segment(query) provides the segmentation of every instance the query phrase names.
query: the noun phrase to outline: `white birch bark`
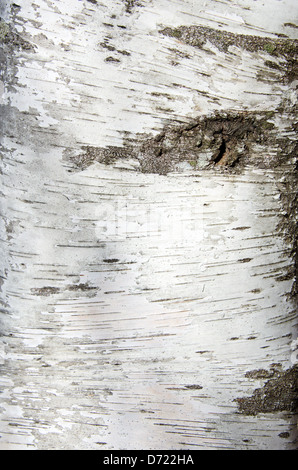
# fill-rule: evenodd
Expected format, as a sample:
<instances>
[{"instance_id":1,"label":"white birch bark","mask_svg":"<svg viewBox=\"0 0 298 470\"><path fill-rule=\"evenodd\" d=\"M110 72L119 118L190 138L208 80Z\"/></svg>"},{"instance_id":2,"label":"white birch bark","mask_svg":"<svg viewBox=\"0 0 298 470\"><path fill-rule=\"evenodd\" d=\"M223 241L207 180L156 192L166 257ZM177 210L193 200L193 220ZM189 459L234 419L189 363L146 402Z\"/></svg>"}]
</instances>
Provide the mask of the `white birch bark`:
<instances>
[{"instance_id":1,"label":"white birch bark","mask_svg":"<svg viewBox=\"0 0 298 470\"><path fill-rule=\"evenodd\" d=\"M140 172L138 158L119 159L108 165L98 161L83 169L73 171L72 158L81 153L84 146L121 148L127 140L155 136L167 126L186 124L199 117L211 116L216 112L273 112L271 120L282 137L294 142L293 113L297 81L284 79L285 59L271 54L271 46L278 40L297 39L297 5L295 0L237 1L144 0L139 2L75 0L22 0L19 6L7 0L1 3L2 77L0 84L2 117L1 160L1 344L0 449L25 449L294 449L298 441L295 409L241 409L238 399L250 396L269 381L284 380L296 364L296 308L291 293L295 279L292 243L278 227L284 222L283 188L295 164L294 160L273 166L279 148L268 148L268 167L257 166L258 152L265 150L256 144L252 150L253 159L238 172L223 171L217 167L197 168L186 160L164 175ZM210 40L200 49L174 36L159 33L162 29L191 25L266 39L268 48L253 51L231 44L226 52Z\"/></svg>"}]
</instances>

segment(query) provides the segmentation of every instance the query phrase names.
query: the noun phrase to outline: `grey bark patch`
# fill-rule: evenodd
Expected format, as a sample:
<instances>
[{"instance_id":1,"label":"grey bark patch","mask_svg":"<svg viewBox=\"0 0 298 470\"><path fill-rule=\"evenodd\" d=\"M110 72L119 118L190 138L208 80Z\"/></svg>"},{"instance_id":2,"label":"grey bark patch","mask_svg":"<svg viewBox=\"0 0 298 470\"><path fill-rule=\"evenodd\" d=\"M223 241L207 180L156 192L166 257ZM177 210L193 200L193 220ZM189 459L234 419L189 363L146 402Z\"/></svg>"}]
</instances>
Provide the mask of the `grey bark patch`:
<instances>
[{"instance_id":1,"label":"grey bark patch","mask_svg":"<svg viewBox=\"0 0 298 470\"><path fill-rule=\"evenodd\" d=\"M105 148L88 146L83 147L84 152L71 158L74 168L82 171L95 162L103 163L109 165L120 159L135 159L139 164L139 171L143 173L153 173L163 175L175 170L179 163L186 162L194 169L207 169L211 167L234 167L248 162L250 158L250 146L257 143L267 148L274 142L274 124L268 121L272 116L267 113L240 112L218 113L212 116L205 116L194 119L188 124L172 126L168 125L156 136L140 135L134 139L126 139L123 147L109 147ZM265 157L266 153L259 153L260 157L259 166L272 167L272 162L267 162ZM273 164L278 164L277 160Z\"/></svg>"},{"instance_id":2,"label":"grey bark patch","mask_svg":"<svg viewBox=\"0 0 298 470\"><path fill-rule=\"evenodd\" d=\"M204 388L200 385L193 384L195 385L186 385L185 384L184 389L191 390L200 390Z\"/></svg>"},{"instance_id":3,"label":"grey bark patch","mask_svg":"<svg viewBox=\"0 0 298 470\"><path fill-rule=\"evenodd\" d=\"M91 286L87 283L79 283L81 284L76 284L68 286L68 290L71 291L92 291L97 290L97 287L93 286Z\"/></svg>"},{"instance_id":4,"label":"grey bark patch","mask_svg":"<svg viewBox=\"0 0 298 470\"><path fill-rule=\"evenodd\" d=\"M134 8L141 5L141 2L138 0L123 0L123 1L125 5L125 11L130 14L133 12Z\"/></svg>"},{"instance_id":5,"label":"grey bark patch","mask_svg":"<svg viewBox=\"0 0 298 470\"><path fill-rule=\"evenodd\" d=\"M264 379L270 379L279 375L281 368L276 365L272 365L269 371L265 369L260 369L249 371L245 374L245 377L250 378L255 380Z\"/></svg>"},{"instance_id":6,"label":"grey bark patch","mask_svg":"<svg viewBox=\"0 0 298 470\"><path fill-rule=\"evenodd\" d=\"M0 21L0 44L3 44L10 47L12 49L22 50L27 51L34 51L35 49L33 45L28 41L23 38L20 34L15 31L11 25L3 21Z\"/></svg>"},{"instance_id":7,"label":"grey bark patch","mask_svg":"<svg viewBox=\"0 0 298 470\"><path fill-rule=\"evenodd\" d=\"M51 286L43 286L45 287L37 288L32 288L31 291L32 294L38 296L45 296L47 297L51 295L57 294L61 292L61 289L57 287ZM99 289L95 286L91 286L87 283L80 283L78 284L68 285L65 289L72 292L93 292Z\"/></svg>"},{"instance_id":8,"label":"grey bark patch","mask_svg":"<svg viewBox=\"0 0 298 470\"><path fill-rule=\"evenodd\" d=\"M227 53L230 46L235 46L252 53L256 52L265 53L277 58L281 58L286 60L286 65L284 68L284 81L291 82L297 78L298 72L297 58L298 54L298 40L292 39L275 39L250 35L237 34L201 26L181 26L176 28L166 27L159 31L161 34L178 39L180 41L197 48L204 48L208 41L221 51Z\"/></svg>"},{"instance_id":9,"label":"grey bark patch","mask_svg":"<svg viewBox=\"0 0 298 470\"><path fill-rule=\"evenodd\" d=\"M291 412L296 412L298 404L298 366L296 365L285 371L281 371L275 370L272 378L269 379L262 388L256 389L251 397L245 397L234 399L238 404L239 412L246 415L256 415L259 413L270 413L286 411ZM250 374L250 378L266 378L263 370ZM267 376L271 376L270 371Z\"/></svg>"},{"instance_id":10,"label":"grey bark patch","mask_svg":"<svg viewBox=\"0 0 298 470\"><path fill-rule=\"evenodd\" d=\"M56 287L50 286L45 286L41 288L32 288L31 291L33 295L42 296L48 296L59 293L60 291L60 289Z\"/></svg>"},{"instance_id":11,"label":"grey bark patch","mask_svg":"<svg viewBox=\"0 0 298 470\"><path fill-rule=\"evenodd\" d=\"M40 116L39 111L33 108L29 108L29 111L21 111L16 107L11 106L8 104L0 104L0 113L2 120L0 123L1 134L11 138L18 136L18 143L22 145L27 144L31 145L36 148L46 148L51 145L54 145L57 141L57 131L52 124L48 128L48 132L40 132L38 127L39 117ZM9 91L12 91L19 86L17 75L13 75L17 70L14 67L9 69L9 73L5 73L4 80L6 87Z\"/></svg>"},{"instance_id":12,"label":"grey bark patch","mask_svg":"<svg viewBox=\"0 0 298 470\"><path fill-rule=\"evenodd\" d=\"M105 59L106 62L119 63L121 62L120 59L110 56Z\"/></svg>"},{"instance_id":13,"label":"grey bark patch","mask_svg":"<svg viewBox=\"0 0 298 470\"><path fill-rule=\"evenodd\" d=\"M105 148L89 146L82 147L83 153L80 154L74 157L69 157L74 166L78 170L83 170L87 168L96 162L102 163L106 165L111 165L119 159L126 159L133 150L114 146L110 146Z\"/></svg>"}]
</instances>

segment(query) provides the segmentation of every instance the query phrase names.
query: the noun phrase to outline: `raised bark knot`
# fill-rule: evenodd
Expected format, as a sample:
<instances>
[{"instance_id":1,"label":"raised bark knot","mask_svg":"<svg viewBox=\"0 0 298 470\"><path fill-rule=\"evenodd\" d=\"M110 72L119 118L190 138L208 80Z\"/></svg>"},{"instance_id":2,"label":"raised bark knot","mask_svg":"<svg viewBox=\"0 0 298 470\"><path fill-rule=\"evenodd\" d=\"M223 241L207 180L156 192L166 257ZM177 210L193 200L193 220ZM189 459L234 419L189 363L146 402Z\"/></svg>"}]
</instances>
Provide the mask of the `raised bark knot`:
<instances>
[{"instance_id":1,"label":"raised bark knot","mask_svg":"<svg viewBox=\"0 0 298 470\"><path fill-rule=\"evenodd\" d=\"M76 170L83 170L93 163L97 162L108 165L112 165L119 160L131 160L135 162L135 169L143 173L153 173L164 175L177 170L181 170L187 162L189 170L205 170L216 167L232 168L241 163L244 165L251 160L252 150L255 145L264 146L264 151L255 152L262 160L261 164L271 166L272 162L268 162L264 156L268 154L265 150L270 144L275 135L270 131L275 127L272 121L272 113L237 112L217 113L211 116L200 116L187 124L179 125L167 125L157 136L139 135L133 138L126 138L123 147L110 146L105 148L89 146L83 147L84 152L70 158Z\"/></svg>"}]
</instances>

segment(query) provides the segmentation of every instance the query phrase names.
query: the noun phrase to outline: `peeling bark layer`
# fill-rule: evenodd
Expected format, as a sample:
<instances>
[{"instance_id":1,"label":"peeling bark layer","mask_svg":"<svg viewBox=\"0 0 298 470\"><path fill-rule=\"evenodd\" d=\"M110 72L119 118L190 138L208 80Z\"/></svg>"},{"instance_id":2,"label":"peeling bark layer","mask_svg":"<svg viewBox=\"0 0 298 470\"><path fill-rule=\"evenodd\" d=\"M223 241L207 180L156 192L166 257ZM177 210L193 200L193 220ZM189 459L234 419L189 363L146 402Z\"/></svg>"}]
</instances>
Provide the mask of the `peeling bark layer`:
<instances>
[{"instance_id":1,"label":"peeling bark layer","mask_svg":"<svg viewBox=\"0 0 298 470\"><path fill-rule=\"evenodd\" d=\"M211 2L183 0L168 1L25 0L20 6L7 0L0 5L1 189L0 248L1 252L0 449L292 449L297 447L297 229L297 61L296 1L289 0L261 2Z\"/></svg>"}]
</instances>

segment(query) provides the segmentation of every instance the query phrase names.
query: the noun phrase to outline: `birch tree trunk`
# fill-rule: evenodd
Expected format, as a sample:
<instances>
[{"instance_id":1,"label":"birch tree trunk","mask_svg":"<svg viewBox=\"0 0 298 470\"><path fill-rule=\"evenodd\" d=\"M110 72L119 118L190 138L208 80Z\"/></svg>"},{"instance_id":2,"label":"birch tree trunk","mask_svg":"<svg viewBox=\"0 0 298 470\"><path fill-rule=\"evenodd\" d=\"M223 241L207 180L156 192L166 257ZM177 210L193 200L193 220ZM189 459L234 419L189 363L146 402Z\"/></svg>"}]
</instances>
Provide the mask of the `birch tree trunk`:
<instances>
[{"instance_id":1,"label":"birch tree trunk","mask_svg":"<svg viewBox=\"0 0 298 470\"><path fill-rule=\"evenodd\" d=\"M272 449L289 450L297 447L297 386L296 229L297 7L296 0L238 1L195 0L57 0L19 1L1 0L0 12L1 68L1 236L0 449L189 449Z\"/></svg>"}]
</instances>

